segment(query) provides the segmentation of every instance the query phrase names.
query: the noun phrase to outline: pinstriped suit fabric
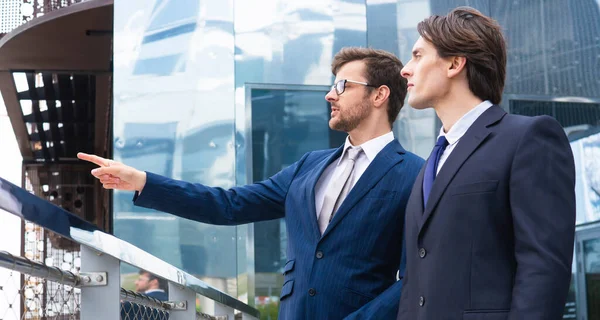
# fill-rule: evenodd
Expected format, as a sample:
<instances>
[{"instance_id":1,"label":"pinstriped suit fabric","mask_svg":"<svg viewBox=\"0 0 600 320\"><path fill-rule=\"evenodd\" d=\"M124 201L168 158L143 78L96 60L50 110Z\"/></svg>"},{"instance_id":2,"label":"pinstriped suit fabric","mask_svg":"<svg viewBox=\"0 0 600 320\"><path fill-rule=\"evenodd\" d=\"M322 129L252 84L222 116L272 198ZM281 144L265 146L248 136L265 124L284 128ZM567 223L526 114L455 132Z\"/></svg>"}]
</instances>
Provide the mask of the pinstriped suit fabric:
<instances>
[{"instance_id":1,"label":"pinstriped suit fabric","mask_svg":"<svg viewBox=\"0 0 600 320\"><path fill-rule=\"evenodd\" d=\"M396 316L402 283L395 279L401 262L404 209L414 182L425 160L405 151L395 139L379 153L348 194L346 200L342 203L324 234L320 235L315 210L315 184L325 168L340 156L342 148L311 152L305 155L297 162L267 180L250 185L227 190L173 180L149 173L146 186L142 194L134 198L135 204L175 214L182 217L211 224L234 225L285 217L288 235L287 262L283 270L285 275L280 300L279 319L390 319Z\"/></svg>"}]
</instances>

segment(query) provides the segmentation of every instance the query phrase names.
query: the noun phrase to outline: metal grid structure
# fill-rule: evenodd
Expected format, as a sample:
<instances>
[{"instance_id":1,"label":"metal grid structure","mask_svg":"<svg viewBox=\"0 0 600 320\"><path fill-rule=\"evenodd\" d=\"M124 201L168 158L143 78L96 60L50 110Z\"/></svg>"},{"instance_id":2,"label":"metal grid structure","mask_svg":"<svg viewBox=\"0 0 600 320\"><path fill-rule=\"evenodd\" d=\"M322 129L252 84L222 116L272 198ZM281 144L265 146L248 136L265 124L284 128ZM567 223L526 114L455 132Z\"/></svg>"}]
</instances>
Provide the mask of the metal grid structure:
<instances>
[{"instance_id":1,"label":"metal grid structure","mask_svg":"<svg viewBox=\"0 0 600 320\"><path fill-rule=\"evenodd\" d=\"M95 218L95 200L94 195L97 187L94 178L89 171L96 166L83 162L68 164L38 163L24 165L24 171L30 184L26 189L38 196L74 214L87 221L93 221ZM61 248L72 248L69 246L60 246L55 241L55 246Z\"/></svg>"},{"instance_id":2,"label":"metal grid structure","mask_svg":"<svg viewBox=\"0 0 600 320\"><path fill-rule=\"evenodd\" d=\"M23 288L20 286L21 278L20 274L16 272L11 271L6 279L7 280L0 284L0 319L19 319L20 310L20 306L17 298L20 294Z\"/></svg>"},{"instance_id":3,"label":"metal grid structure","mask_svg":"<svg viewBox=\"0 0 600 320\"><path fill-rule=\"evenodd\" d=\"M88 275L79 275L79 267L74 266L67 262L62 262L62 268L48 265L48 263L54 263L54 259L49 261L45 264L21 257L16 257L2 250L0 254L2 267L12 270L5 283L0 284L0 319L12 319L61 320L65 319L76 320L81 318L81 291L80 286L87 281ZM168 320L170 309L175 308L175 303L161 301L143 294L133 292L121 288L121 319L136 320ZM26 229L29 236L39 234L38 226L27 222ZM19 295L24 302L22 315L19 319L16 302ZM22 271L25 279L23 286L19 286L19 274L14 271ZM75 263L81 258L77 256ZM66 254L64 261L69 259Z\"/></svg>"},{"instance_id":4,"label":"metal grid structure","mask_svg":"<svg viewBox=\"0 0 600 320\"><path fill-rule=\"evenodd\" d=\"M165 320L169 319L169 306L163 302L139 293L137 293L121 288L121 297L120 316L121 320Z\"/></svg>"},{"instance_id":5,"label":"metal grid structure","mask_svg":"<svg viewBox=\"0 0 600 320\"><path fill-rule=\"evenodd\" d=\"M81 301L81 290L77 288L40 278L36 277L26 276L26 282L22 289L22 297L25 303L23 313L21 319L32 319L39 320L44 319L61 320L63 319L76 320L80 319ZM49 290L46 295L44 289Z\"/></svg>"},{"instance_id":6,"label":"metal grid structure","mask_svg":"<svg viewBox=\"0 0 600 320\"><path fill-rule=\"evenodd\" d=\"M21 319L79 319L81 289L33 276L23 274L23 285L20 291L23 311ZM24 255L27 259L64 270L70 271L74 274L78 274L81 266L81 256L79 251L71 251L54 248L49 238L49 233L39 226L29 222L24 222L24 239L23 243Z\"/></svg>"},{"instance_id":7,"label":"metal grid structure","mask_svg":"<svg viewBox=\"0 0 600 320\"><path fill-rule=\"evenodd\" d=\"M92 202L94 197L86 196L92 193L90 188L88 169L81 166L66 166L57 164L51 165L33 164L24 166L24 186L26 190L84 218L85 216L86 201ZM80 301L80 289L41 278L23 274L20 293L22 304L22 319L79 319ZM81 266L81 255L78 244L45 230L41 227L29 222L23 222L23 256L29 260L78 274ZM90 203L91 212L94 204Z\"/></svg>"},{"instance_id":8,"label":"metal grid structure","mask_svg":"<svg viewBox=\"0 0 600 320\"><path fill-rule=\"evenodd\" d=\"M78 151L87 152L94 152L94 146L93 142L95 137L94 126L95 122L96 76L89 74L60 74L48 72L14 72L13 77L18 91L17 96L21 106L22 114L28 133L34 160L40 162L53 162L74 160Z\"/></svg>"},{"instance_id":9,"label":"metal grid structure","mask_svg":"<svg viewBox=\"0 0 600 320\"><path fill-rule=\"evenodd\" d=\"M23 16L21 13L21 6L22 0L4 0L0 2L0 36L11 31L23 23Z\"/></svg>"},{"instance_id":10,"label":"metal grid structure","mask_svg":"<svg viewBox=\"0 0 600 320\"><path fill-rule=\"evenodd\" d=\"M169 319L169 311L165 309L146 304L126 301L121 302L121 320L139 320L143 319L154 320L165 320Z\"/></svg>"},{"instance_id":11,"label":"metal grid structure","mask_svg":"<svg viewBox=\"0 0 600 320\"><path fill-rule=\"evenodd\" d=\"M52 11L69 6L73 4L85 1L86 0L2 0L0 3L0 37L7 33L8 33L28 21Z\"/></svg>"},{"instance_id":12,"label":"metal grid structure","mask_svg":"<svg viewBox=\"0 0 600 320\"><path fill-rule=\"evenodd\" d=\"M25 72L13 74L21 105L23 120L27 127L34 158L32 162L24 164L24 188L34 194L88 221L93 221L96 217L98 199L93 178L89 173L90 165L73 161L78 150L91 152L93 147L88 141L93 141L95 89L95 78L91 75L81 75ZM37 319L41 317L61 319L79 319L80 290L53 282L32 277L23 276L23 319ZM81 263L80 245L27 222L24 229L23 254L26 258L78 274Z\"/></svg>"}]
</instances>

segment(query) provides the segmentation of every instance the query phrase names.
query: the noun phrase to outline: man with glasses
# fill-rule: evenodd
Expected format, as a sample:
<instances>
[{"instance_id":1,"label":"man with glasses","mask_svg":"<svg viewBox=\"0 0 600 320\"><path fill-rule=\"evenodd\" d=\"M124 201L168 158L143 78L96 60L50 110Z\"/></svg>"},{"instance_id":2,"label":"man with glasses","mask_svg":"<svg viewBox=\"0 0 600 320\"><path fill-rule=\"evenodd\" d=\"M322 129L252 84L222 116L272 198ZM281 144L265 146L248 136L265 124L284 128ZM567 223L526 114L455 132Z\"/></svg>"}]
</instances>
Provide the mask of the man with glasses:
<instances>
[{"instance_id":1,"label":"man with glasses","mask_svg":"<svg viewBox=\"0 0 600 320\"><path fill-rule=\"evenodd\" d=\"M157 277L145 270L140 270L138 278L134 282L136 292L143 294L148 297L163 301L168 301L168 285L166 280ZM154 309L145 308L141 305L127 300L121 300L120 319L125 320L165 319L169 319L169 316L161 311Z\"/></svg>"},{"instance_id":2,"label":"man with glasses","mask_svg":"<svg viewBox=\"0 0 600 320\"><path fill-rule=\"evenodd\" d=\"M165 290L167 289L167 282L164 280L155 276L149 272L144 270L141 270L138 277L135 282L135 286L136 292L142 293L153 298L164 301L168 301L168 295Z\"/></svg>"},{"instance_id":3,"label":"man with glasses","mask_svg":"<svg viewBox=\"0 0 600 320\"><path fill-rule=\"evenodd\" d=\"M361 48L344 48L333 58L332 71L336 78L331 90L325 97L331 105L330 128L349 133L345 144L336 149L309 152L295 163L264 181L227 190L179 181L137 170L120 163L82 153L78 157L101 166L92 171L106 189L135 190L134 204L174 214L178 216L210 224L233 225L280 218L286 218L288 237L287 262L283 268L284 279L281 291L279 319L390 319L396 316L402 283L396 280L404 273L401 265L404 216L404 209L414 181L425 160L404 150L392 134L392 125L403 105L407 87L401 75L402 64L395 56L385 51Z\"/></svg>"}]
</instances>

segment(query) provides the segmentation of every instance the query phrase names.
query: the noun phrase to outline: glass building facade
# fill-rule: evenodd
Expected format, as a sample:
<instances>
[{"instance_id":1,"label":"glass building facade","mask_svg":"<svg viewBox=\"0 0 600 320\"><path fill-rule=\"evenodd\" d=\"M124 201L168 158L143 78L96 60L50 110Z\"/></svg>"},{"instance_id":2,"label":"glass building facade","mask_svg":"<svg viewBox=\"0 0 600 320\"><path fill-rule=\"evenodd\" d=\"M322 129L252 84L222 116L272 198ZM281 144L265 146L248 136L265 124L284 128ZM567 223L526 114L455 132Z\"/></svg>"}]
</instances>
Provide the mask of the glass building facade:
<instances>
[{"instance_id":1,"label":"glass building facade","mask_svg":"<svg viewBox=\"0 0 600 320\"><path fill-rule=\"evenodd\" d=\"M417 23L431 14L445 14L456 6L469 5L496 19L503 27L508 43L508 75L502 107L512 113L528 115L552 114L564 127L572 141L578 172L577 199L578 228L571 297L565 309L565 318L600 319L600 186L600 4L597 0L367 0L246 0L242 1L198 0L116 0L114 8L114 158L138 168L179 179L225 188L263 180L297 160L307 151L340 146L346 136L328 129L328 105L324 99L333 79L329 66L336 52L346 46L375 47L393 52L404 62L409 61L412 47L418 36ZM195 275L231 295L258 307L266 319L276 319L279 293L282 283L281 269L286 258L286 230L283 221L275 220L234 227L212 226L133 206L130 192L114 192L114 234ZM406 149L427 158L440 124L432 110L418 111L405 106L394 126L395 135Z\"/></svg>"}]
</instances>

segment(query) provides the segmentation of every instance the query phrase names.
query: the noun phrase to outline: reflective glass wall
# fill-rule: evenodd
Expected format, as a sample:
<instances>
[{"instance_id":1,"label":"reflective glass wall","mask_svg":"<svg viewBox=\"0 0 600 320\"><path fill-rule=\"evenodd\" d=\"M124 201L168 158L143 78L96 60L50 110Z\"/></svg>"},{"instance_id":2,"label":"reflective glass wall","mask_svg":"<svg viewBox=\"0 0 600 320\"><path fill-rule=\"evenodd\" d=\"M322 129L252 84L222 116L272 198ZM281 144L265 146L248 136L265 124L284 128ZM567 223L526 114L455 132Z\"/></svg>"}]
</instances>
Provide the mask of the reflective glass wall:
<instances>
[{"instance_id":1,"label":"reflective glass wall","mask_svg":"<svg viewBox=\"0 0 600 320\"><path fill-rule=\"evenodd\" d=\"M114 1L114 155L116 159L141 169L184 180L199 182L218 187L229 188L235 184L234 74L233 5L231 1L167 0L151 1L143 0ZM204 225L175 217L171 215L133 206L130 192L114 192L114 230L116 235L165 260L195 275L221 290L237 297L237 259L238 237L236 228Z\"/></svg>"},{"instance_id":2,"label":"reflective glass wall","mask_svg":"<svg viewBox=\"0 0 600 320\"><path fill-rule=\"evenodd\" d=\"M327 128L328 107L323 97L332 81L330 66L332 58L343 46L368 46L392 51L403 61L409 61L413 43L418 39L417 23L431 14L444 14L456 6L469 5L498 20L505 32L509 49L507 81L502 106L509 112L527 115L549 114L557 118L569 133L578 162L578 173L591 183L578 185L578 223L594 224L600 219L597 206L600 196L590 188L598 179L599 157L594 156L597 149L584 147L594 143L600 120L600 3L595 0L274 0L116 0L114 18L114 154L116 159L139 168L172 177L224 188L264 179L300 158L304 152L336 146L342 143L344 136ZM114 198L114 229L116 235L203 279L212 285L260 308L265 319L276 319L281 267L285 258L286 232L283 221L271 221L235 227L212 226L133 206L130 193L116 192ZM432 110L417 111L405 106L392 129L403 147L427 158L439 129L439 123ZM595 283L588 286L574 280L570 304L566 308L566 319L578 314L588 317L584 296L594 297ZM596 250L588 241L587 253Z\"/></svg>"}]
</instances>

